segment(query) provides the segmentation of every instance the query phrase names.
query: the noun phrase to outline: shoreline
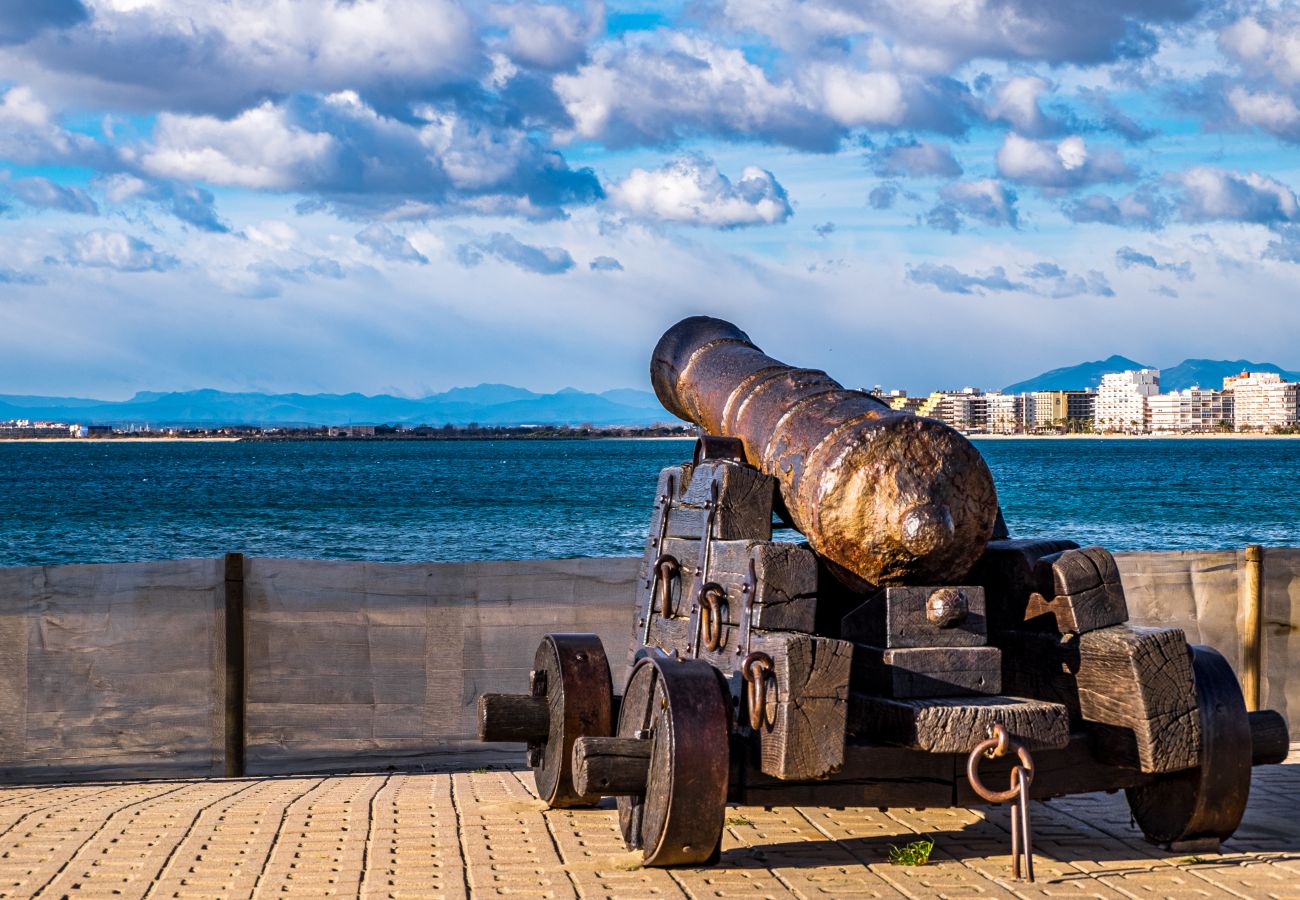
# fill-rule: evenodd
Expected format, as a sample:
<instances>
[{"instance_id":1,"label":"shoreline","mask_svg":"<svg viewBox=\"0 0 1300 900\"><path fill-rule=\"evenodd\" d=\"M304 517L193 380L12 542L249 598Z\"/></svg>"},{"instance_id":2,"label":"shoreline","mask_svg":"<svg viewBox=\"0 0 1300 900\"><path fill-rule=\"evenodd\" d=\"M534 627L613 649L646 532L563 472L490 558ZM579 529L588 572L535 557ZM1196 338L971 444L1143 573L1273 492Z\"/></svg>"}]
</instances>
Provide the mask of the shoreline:
<instances>
[{"instance_id":1,"label":"shoreline","mask_svg":"<svg viewBox=\"0 0 1300 900\"><path fill-rule=\"evenodd\" d=\"M577 435L573 436L546 436L404 437L400 438L380 437L238 437L228 436L172 437L155 436L143 437L84 438L62 437L0 438L0 444L76 444L91 445L145 443L228 443L235 442L258 443L385 443L397 440L438 442L457 441L531 441L546 440L569 441L578 440L601 441L695 441L691 436L672 436ZM1102 440L1107 441L1260 440L1300 440L1300 434L1230 433L1096 434L1089 433L1067 434L962 434L971 441L1054 441Z\"/></svg>"}]
</instances>

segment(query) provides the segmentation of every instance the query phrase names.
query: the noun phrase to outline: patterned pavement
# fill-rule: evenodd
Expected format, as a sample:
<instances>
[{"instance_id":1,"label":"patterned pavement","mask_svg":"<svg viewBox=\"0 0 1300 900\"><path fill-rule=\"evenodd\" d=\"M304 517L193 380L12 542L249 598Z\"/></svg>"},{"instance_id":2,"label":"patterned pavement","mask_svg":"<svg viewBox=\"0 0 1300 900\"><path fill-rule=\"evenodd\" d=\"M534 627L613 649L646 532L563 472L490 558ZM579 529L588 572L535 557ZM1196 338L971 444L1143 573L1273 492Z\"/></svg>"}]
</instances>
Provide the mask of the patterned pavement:
<instances>
[{"instance_id":1,"label":"patterned pavement","mask_svg":"<svg viewBox=\"0 0 1300 900\"><path fill-rule=\"evenodd\" d=\"M333 776L0 788L0 898L23 897L486 897L919 897L1300 898L1300 756L1294 751L1288 765L1258 768L1245 823L1220 854L1166 854L1144 843L1130 821L1122 795L1091 795L1033 805L1037 884L1010 881L1007 811L791 808L729 810L722 862L710 869L646 870L624 849L612 808L546 811L533 793L529 774L511 771ZM889 865L887 851L924 835L936 842L931 862L921 868Z\"/></svg>"}]
</instances>

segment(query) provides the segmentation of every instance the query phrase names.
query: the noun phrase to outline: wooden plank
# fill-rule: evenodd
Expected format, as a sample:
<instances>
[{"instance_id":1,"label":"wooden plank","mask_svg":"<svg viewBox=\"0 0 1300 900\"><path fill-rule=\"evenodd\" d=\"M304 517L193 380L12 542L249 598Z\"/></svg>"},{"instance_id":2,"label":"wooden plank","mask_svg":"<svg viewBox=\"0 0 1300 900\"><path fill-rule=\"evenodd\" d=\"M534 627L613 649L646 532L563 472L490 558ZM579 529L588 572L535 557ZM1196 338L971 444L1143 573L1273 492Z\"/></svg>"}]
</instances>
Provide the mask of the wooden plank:
<instances>
[{"instance_id":1,"label":"wooden plank","mask_svg":"<svg viewBox=\"0 0 1300 900\"><path fill-rule=\"evenodd\" d=\"M708 580L722 586L727 597L722 619L729 625L739 625L747 601L752 603L751 628L812 633L815 626L818 578L816 557L810 549L796 544L754 540L716 541L711 544ZM673 596L687 600L673 604L676 614L687 616L701 585L698 568L699 541L680 538L667 538L663 550L680 561L681 580Z\"/></svg>"},{"instance_id":2,"label":"wooden plank","mask_svg":"<svg viewBox=\"0 0 1300 900\"><path fill-rule=\"evenodd\" d=\"M1088 726L1101 759L1137 767L1143 772L1159 773L1191 768L1199 763L1200 721L1187 642L1181 630L1127 625L1118 625L1078 635L1078 667L1075 674L1081 717Z\"/></svg>"},{"instance_id":3,"label":"wooden plank","mask_svg":"<svg viewBox=\"0 0 1300 900\"><path fill-rule=\"evenodd\" d=\"M922 698L998 694L1001 690L1001 651L995 647L921 647L888 649L855 643L854 650L852 685L854 691L896 698Z\"/></svg>"},{"instance_id":4,"label":"wooden plank","mask_svg":"<svg viewBox=\"0 0 1300 900\"><path fill-rule=\"evenodd\" d=\"M1098 545L1084 548L1067 550L1042 557L1035 563L1041 587L1051 589L1046 594L1037 592L1031 593L1024 618L1030 627L1055 627L1060 633L1081 633L1127 622L1128 612L1118 570L1110 552Z\"/></svg>"},{"instance_id":5,"label":"wooden plank","mask_svg":"<svg viewBox=\"0 0 1300 900\"><path fill-rule=\"evenodd\" d=\"M865 695L854 692L851 700L850 727L854 735L876 741L934 753L967 753L988 736L993 724L1002 723L1011 735L1030 750L1058 749L1067 745L1070 733L1068 712L1062 705L1036 700L1001 696L991 697L913 699L896 699Z\"/></svg>"},{"instance_id":6,"label":"wooden plank","mask_svg":"<svg viewBox=\"0 0 1300 900\"><path fill-rule=\"evenodd\" d=\"M980 807L989 805L972 790L965 777L966 753L935 753L854 741L847 746L844 768L819 781L791 783L773 779L742 765L734 768L729 798L731 802L765 806L821 806L844 807L864 806L924 808L957 806ZM1031 797L1041 800L1064 795L1137 786L1152 778L1133 769L1108 765L1093 757L1087 735L1075 732L1061 749L1034 749L1035 776L1031 785ZM980 774L987 785L999 787L1009 783L1010 759L983 762Z\"/></svg>"},{"instance_id":7,"label":"wooden plank","mask_svg":"<svg viewBox=\"0 0 1300 900\"><path fill-rule=\"evenodd\" d=\"M772 510L776 487L774 479L749 466L716 459L694 466L687 464L662 470L655 497L665 494L669 476L673 479L675 494L668 512L667 535L673 537L698 538L702 535L711 497L711 484L716 481L718 485L717 509L713 518L712 534L717 540L771 539ZM649 534L656 537L663 529L663 507L657 506L652 518Z\"/></svg>"},{"instance_id":8,"label":"wooden plank","mask_svg":"<svg viewBox=\"0 0 1300 900\"><path fill-rule=\"evenodd\" d=\"M966 584L979 585L985 589L987 625L989 631L1024 628L1025 613L1031 593L1047 593L1042 589L1041 574L1034 565L1042 556L1077 547L1076 543L1066 540L1035 539L1031 540L997 540L989 542L984 553L971 571L963 580Z\"/></svg>"},{"instance_id":9,"label":"wooden plank","mask_svg":"<svg viewBox=\"0 0 1300 900\"><path fill-rule=\"evenodd\" d=\"M843 639L884 648L984 646L987 642L984 589L978 586L960 587L891 586L876 592L842 620L840 635ZM955 609L958 615L943 615Z\"/></svg>"}]
</instances>

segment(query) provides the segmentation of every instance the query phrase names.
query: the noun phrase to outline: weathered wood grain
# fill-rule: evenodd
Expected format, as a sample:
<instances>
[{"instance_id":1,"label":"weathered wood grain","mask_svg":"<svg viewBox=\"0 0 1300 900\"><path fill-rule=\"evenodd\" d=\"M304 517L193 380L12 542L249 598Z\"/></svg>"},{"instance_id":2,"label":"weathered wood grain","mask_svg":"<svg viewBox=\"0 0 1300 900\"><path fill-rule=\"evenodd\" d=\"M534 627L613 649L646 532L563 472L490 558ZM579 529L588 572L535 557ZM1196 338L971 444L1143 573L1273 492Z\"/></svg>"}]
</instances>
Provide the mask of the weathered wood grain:
<instances>
[{"instance_id":1,"label":"weathered wood grain","mask_svg":"<svg viewBox=\"0 0 1300 900\"><path fill-rule=\"evenodd\" d=\"M852 689L859 692L897 698L922 698L998 694L1001 690L1001 654L997 647L923 647L888 649L855 643Z\"/></svg>"},{"instance_id":2,"label":"weathered wood grain","mask_svg":"<svg viewBox=\"0 0 1300 900\"><path fill-rule=\"evenodd\" d=\"M991 726L1001 722L1015 739L1032 751L1065 748L1070 733L1068 712L1063 706L1043 701L1000 696L986 697L914 699L895 699L854 693L851 700L850 727L856 737L934 753L967 753L988 736Z\"/></svg>"},{"instance_id":3,"label":"weathered wood grain","mask_svg":"<svg viewBox=\"0 0 1300 900\"><path fill-rule=\"evenodd\" d=\"M1078 668L1075 674L1081 715L1092 734L1099 756L1107 760L1137 766L1142 772L1163 773L1197 766L1200 747L1200 722L1188 646L1182 630L1125 625L1118 625L1078 635Z\"/></svg>"},{"instance_id":4,"label":"weathered wood grain","mask_svg":"<svg viewBox=\"0 0 1300 900\"><path fill-rule=\"evenodd\" d=\"M761 770L781 779L818 778L836 769L842 762L853 645L848 642L791 632L753 631L746 652L737 653L736 642L739 630L731 626L724 630L724 645L715 651L699 648L698 657L709 662L743 690L738 670L748 651L765 652L774 660L774 678L769 680L765 724L760 730ZM650 624L649 645L685 658L697 655L687 647L692 645L688 618L654 618Z\"/></svg>"},{"instance_id":5,"label":"weathered wood grain","mask_svg":"<svg viewBox=\"0 0 1300 900\"><path fill-rule=\"evenodd\" d=\"M668 514L667 535L673 537L698 538L702 536L711 497L711 484L716 481L718 485L717 509L713 517L712 535L717 540L771 539L772 508L776 487L774 479L746 465L715 459L693 466L688 464L666 468L661 474L655 497L665 494L669 474L673 479L675 493ZM662 529L663 507L657 506L652 519L649 534L656 537Z\"/></svg>"},{"instance_id":6,"label":"weathered wood grain","mask_svg":"<svg viewBox=\"0 0 1300 900\"><path fill-rule=\"evenodd\" d=\"M1024 628L1025 613L1031 593L1044 593L1035 563L1040 557L1064 550L1077 548L1078 544L1067 540L1034 539L1030 540L994 540L987 544L985 551L969 574L963 579L964 583L982 586L986 594L986 613L989 631Z\"/></svg>"},{"instance_id":7,"label":"weathered wood grain","mask_svg":"<svg viewBox=\"0 0 1300 900\"><path fill-rule=\"evenodd\" d=\"M1043 632L999 632L992 638L1002 649L1004 691L1061 703L1069 708L1073 722L1090 733L1099 758L1114 764L1128 765L1150 773L1176 771L1196 764L1199 741L1199 720L1186 640L1181 630L1121 624L1079 635L1062 636Z\"/></svg>"},{"instance_id":8,"label":"weathered wood grain","mask_svg":"<svg viewBox=\"0 0 1300 900\"><path fill-rule=\"evenodd\" d=\"M478 740L489 742L538 742L546 740L550 731L550 718L549 705L546 697L521 694L485 693L478 698Z\"/></svg>"},{"instance_id":9,"label":"weathered wood grain","mask_svg":"<svg viewBox=\"0 0 1300 900\"><path fill-rule=\"evenodd\" d=\"M818 583L817 561L811 550L796 544L754 540L716 541L711 544L708 581L723 586L727 597L722 619L729 625L739 625L747 600L751 605L750 626L756 629L813 632L815 627ZM677 593L688 602L675 604L676 614L689 616L689 603L697 597L701 584L699 570L699 541L668 537L663 548L681 562L681 582Z\"/></svg>"},{"instance_id":10,"label":"weathered wood grain","mask_svg":"<svg viewBox=\"0 0 1300 900\"><path fill-rule=\"evenodd\" d=\"M987 643L984 588L978 586L958 587L890 586L876 592L843 619L840 634L843 639L884 648L981 646ZM966 611L954 620L931 621L930 600L939 591L941 600L954 600Z\"/></svg>"},{"instance_id":11,"label":"weathered wood grain","mask_svg":"<svg viewBox=\"0 0 1300 900\"><path fill-rule=\"evenodd\" d=\"M1110 552L1098 545L1084 548L1067 550L1040 558L1036 564L1041 587L1050 589L1049 593L1031 593L1024 617L1031 627L1055 627L1060 633L1081 633L1123 623L1128 620L1128 611L1118 570Z\"/></svg>"},{"instance_id":12,"label":"weathered wood grain","mask_svg":"<svg viewBox=\"0 0 1300 900\"><path fill-rule=\"evenodd\" d=\"M581 737L574 744L572 761L575 788L579 793L600 796L627 796L645 793L653 741L647 739L612 737Z\"/></svg>"}]
</instances>

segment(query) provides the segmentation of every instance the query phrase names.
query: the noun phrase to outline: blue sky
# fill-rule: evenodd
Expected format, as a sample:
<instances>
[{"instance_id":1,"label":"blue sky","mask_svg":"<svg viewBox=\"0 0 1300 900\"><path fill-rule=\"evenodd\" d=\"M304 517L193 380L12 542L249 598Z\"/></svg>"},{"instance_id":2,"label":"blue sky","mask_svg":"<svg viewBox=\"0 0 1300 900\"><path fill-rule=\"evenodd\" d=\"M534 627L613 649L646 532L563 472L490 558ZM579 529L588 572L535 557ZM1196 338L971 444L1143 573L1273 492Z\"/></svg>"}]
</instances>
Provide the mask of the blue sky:
<instances>
[{"instance_id":1,"label":"blue sky","mask_svg":"<svg viewBox=\"0 0 1300 900\"><path fill-rule=\"evenodd\" d=\"M1300 11L1293 4L1188 0L698 0L688 3L401 0L48 0L0 5L0 392L122 397L143 389L390 392L414 395L491 380L539 389L645 387L648 353L660 332L683 314L708 313L735 320L766 350L795 363L823 367L848 384L907 388L998 386L1052 367L1118 353L1159 366L1189 357L1248 358L1299 368Z\"/></svg>"}]
</instances>

